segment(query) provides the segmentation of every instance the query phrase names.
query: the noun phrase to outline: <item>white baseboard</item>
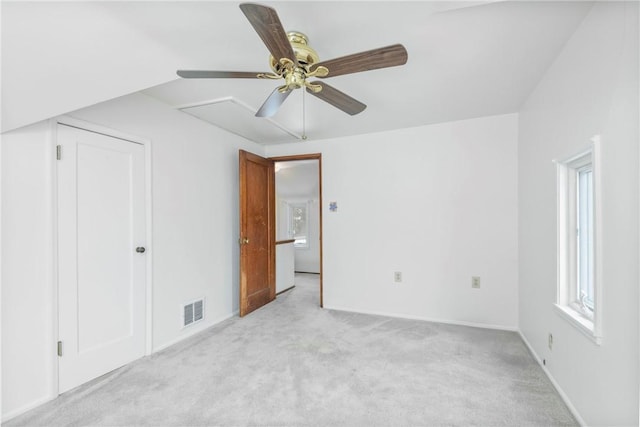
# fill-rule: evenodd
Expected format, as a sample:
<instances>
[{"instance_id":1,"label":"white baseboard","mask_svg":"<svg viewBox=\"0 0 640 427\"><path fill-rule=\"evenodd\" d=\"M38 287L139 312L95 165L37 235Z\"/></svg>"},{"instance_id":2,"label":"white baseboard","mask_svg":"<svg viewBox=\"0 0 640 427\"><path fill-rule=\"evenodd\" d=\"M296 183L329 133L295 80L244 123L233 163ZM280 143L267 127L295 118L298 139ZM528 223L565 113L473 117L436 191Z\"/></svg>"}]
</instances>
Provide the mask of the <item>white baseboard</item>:
<instances>
[{"instance_id":1,"label":"white baseboard","mask_svg":"<svg viewBox=\"0 0 640 427\"><path fill-rule=\"evenodd\" d=\"M239 314L238 310L235 311L218 319L215 319L208 322L204 322L198 325L194 325L194 327L186 331L176 338L157 347L152 350L152 354L158 352L174 345L188 338L204 331L214 326Z\"/></svg>"},{"instance_id":2,"label":"white baseboard","mask_svg":"<svg viewBox=\"0 0 640 427\"><path fill-rule=\"evenodd\" d=\"M578 422L583 427L587 425L575 407L572 403L567 395L543 363L541 358L540 358L522 332L523 331L518 330L519 335L527 347L529 351L547 376L563 400L574 417Z\"/></svg>"},{"instance_id":3,"label":"white baseboard","mask_svg":"<svg viewBox=\"0 0 640 427\"><path fill-rule=\"evenodd\" d=\"M295 288L295 284L276 292L276 296L277 296L291 290Z\"/></svg>"},{"instance_id":4,"label":"white baseboard","mask_svg":"<svg viewBox=\"0 0 640 427\"><path fill-rule=\"evenodd\" d=\"M433 318L388 312L364 310L335 306L327 306L325 303L324 307L325 309L350 312L373 315L390 317L414 320L418 320L439 323L489 329L502 330L516 332L520 331L516 326L512 326L488 324L473 322L461 321L445 319Z\"/></svg>"},{"instance_id":5,"label":"white baseboard","mask_svg":"<svg viewBox=\"0 0 640 427\"><path fill-rule=\"evenodd\" d=\"M9 421L9 420L25 413L39 406L55 399L58 396L46 396L33 401L28 404L13 410L7 413L2 415L1 423Z\"/></svg>"}]
</instances>

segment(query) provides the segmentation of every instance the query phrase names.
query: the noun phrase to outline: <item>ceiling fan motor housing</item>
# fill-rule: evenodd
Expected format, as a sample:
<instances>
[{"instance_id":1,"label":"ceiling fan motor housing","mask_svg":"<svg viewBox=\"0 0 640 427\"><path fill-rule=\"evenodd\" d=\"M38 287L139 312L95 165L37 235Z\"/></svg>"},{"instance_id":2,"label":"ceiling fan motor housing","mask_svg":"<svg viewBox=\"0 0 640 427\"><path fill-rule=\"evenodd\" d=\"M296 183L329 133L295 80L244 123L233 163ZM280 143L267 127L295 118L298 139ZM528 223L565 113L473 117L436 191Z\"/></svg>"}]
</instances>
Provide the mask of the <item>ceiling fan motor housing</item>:
<instances>
[{"instance_id":1,"label":"ceiling fan motor housing","mask_svg":"<svg viewBox=\"0 0 640 427\"><path fill-rule=\"evenodd\" d=\"M303 33L296 31L289 31L287 35L299 65L304 69L305 73L308 73L312 65L319 62L319 57L316 51L308 45L308 37ZM279 75L283 75L285 71L285 67L280 61L281 58L275 58L270 55L269 62L272 70Z\"/></svg>"}]
</instances>

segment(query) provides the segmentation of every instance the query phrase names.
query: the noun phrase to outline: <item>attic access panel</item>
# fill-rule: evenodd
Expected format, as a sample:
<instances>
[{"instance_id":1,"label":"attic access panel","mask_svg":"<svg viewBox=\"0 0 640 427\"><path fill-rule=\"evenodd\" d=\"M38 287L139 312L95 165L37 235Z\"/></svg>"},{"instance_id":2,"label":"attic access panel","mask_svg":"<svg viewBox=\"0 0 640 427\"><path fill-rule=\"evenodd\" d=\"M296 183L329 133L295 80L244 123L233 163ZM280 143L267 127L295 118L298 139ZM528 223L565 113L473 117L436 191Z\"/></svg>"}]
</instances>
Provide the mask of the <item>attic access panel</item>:
<instances>
[{"instance_id":1,"label":"attic access panel","mask_svg":"<svg viewBox=\"0 0 640 427\"><path fill-rule=\"evenodd\" d=\"M260 144L269 144L293 142L300 140L301 136L283 126L274 120L268 118L258 119L254 117L255 111L245 104L233 98L229 97L189 106L180 107L179 110L235 134Z\"/></svg>"}]
</instances>

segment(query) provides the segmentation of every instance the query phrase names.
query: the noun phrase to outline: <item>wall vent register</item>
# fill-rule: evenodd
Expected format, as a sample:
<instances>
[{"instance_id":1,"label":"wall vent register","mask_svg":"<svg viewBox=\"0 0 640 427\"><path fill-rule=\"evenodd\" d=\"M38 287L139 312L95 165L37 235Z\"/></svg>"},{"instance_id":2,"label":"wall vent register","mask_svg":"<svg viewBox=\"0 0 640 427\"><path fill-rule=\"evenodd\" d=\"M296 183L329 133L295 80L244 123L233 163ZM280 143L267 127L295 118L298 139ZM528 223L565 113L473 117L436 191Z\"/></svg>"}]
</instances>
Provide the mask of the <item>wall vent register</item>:
<instances>
[{"instance_id":1,"label":"wall vent register","mask_svg":"<svg viewBox=\"0 0 640 427\"><path fill-rule=\"evenodd\" d=\"M183 305L183 321L182 326L185 327L193 324L203 320L204 314L204 299L200 299L191 302L187 304Z\"/></svg>"}]
</instances>

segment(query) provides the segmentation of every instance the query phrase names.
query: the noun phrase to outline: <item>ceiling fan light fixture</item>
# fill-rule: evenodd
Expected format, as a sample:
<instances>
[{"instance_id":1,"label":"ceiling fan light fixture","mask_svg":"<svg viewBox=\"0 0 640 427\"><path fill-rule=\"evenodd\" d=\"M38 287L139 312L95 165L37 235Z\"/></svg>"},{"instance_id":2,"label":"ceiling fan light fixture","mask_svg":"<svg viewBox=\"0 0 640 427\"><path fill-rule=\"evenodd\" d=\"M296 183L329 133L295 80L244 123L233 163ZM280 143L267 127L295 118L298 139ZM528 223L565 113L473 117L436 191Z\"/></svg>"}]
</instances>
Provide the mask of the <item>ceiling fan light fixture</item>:
<instances>
[{"instance_id":1,"label":"ceiling fan light fixture","mask_svg":"<svg viewBox=\"0 0 640 427\"><path fill-rule=\"evenodd\" d=\"M287 70L284 75L285 81L287 86L289 90L296 89L303 87L306 83L306 72L301 67L297 67L292 70Z\"/></svg>"}]
</instances>

